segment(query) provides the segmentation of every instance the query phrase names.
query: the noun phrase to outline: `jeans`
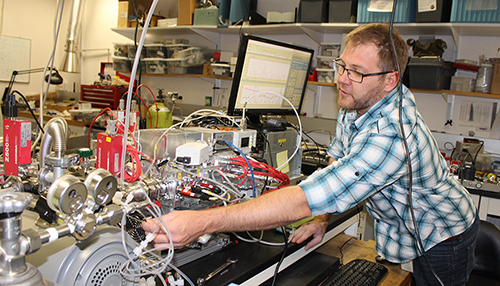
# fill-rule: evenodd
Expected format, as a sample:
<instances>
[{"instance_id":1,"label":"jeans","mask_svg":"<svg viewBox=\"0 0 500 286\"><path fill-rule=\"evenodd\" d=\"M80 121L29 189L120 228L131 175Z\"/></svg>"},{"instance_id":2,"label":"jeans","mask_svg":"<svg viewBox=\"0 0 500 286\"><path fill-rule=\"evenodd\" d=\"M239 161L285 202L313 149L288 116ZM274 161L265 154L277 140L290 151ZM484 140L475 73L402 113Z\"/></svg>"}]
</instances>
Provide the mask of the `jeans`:
<instances>
[{"instance_id":1,"label":"jeans","mask_svg":"<svg viewBox=\"0 0 500 286\"><path fill-rule=\"evenodd\" d=\"M474 251L478 234L480 221L477 214L475 220L468 230L463 233L453 240L449 241L444 241L438 244L426 252L429 261L432 267L445 286L465 285L474 266ZM427 264L423 255L413 260L413 277L412 286L441 285L431 271Z\"/></svg>"}]
</instances>

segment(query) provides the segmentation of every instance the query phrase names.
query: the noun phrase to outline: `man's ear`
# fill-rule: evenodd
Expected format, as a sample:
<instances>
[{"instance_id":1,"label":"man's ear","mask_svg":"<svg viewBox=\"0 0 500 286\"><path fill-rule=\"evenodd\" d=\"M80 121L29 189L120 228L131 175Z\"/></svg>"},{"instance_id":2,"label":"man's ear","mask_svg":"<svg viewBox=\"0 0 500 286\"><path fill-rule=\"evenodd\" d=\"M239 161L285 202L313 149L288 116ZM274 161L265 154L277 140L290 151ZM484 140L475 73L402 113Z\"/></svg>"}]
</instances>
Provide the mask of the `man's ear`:
<instances>
[{"instance_id":1,"label":"man's ear","mask_svg":"<svg viewBox=\"0 0 500 286\"><path fill-rule=\"evenodd\" d=\"M396 71L386 75L386 85L384 90L387 92L389 92L393 90L398 84L399 77L399 73Z\"/></svg>"}]
</instances>

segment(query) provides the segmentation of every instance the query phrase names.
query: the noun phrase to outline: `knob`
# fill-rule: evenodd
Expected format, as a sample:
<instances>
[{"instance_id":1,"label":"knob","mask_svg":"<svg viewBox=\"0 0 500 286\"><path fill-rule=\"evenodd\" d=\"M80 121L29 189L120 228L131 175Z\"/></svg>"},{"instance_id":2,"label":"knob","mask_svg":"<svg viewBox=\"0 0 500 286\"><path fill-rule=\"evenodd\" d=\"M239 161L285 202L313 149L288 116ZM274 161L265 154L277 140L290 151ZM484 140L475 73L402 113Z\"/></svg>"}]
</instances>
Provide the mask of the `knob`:
<instances>
[{"instance_id":1,"label":"knob","mask_svg":"<svg viewBox=\"0 0 500 286\"><path fill-rule=\"evenodd\" d=\"M26 193L12 192L0 192L0 214L18 213L22 213L31 202L33 198L30 194Z\"/></svg>"}]
</instances>

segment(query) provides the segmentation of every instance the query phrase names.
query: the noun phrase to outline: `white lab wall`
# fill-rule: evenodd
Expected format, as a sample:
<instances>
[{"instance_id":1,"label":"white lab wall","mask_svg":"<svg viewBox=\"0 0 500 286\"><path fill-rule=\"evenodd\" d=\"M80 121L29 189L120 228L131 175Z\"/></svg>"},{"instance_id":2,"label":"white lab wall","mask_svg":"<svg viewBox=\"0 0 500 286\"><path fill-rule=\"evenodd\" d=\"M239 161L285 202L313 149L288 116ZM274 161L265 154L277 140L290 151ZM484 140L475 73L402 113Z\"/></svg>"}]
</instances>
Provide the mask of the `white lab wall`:
<instances>
[{"instance_id":1,"label":"white lab wall","mask_svg":"<svg viewBox=\"0 0 500 286\"><path fill-rule=\"evenodd\" d=\"M46 67L52 52L54 40L54 25L57 0L4 0L4 5L2 19L2 35L23 38L31 40L31 51L30 68L37 68ZM42 73L30 74L30 83L15 83L14 89L18 90L25 95L36 94L40 93L42 79L43 77ZM70 2L66 0L60 33L60 39L65 39L67 31L67 23L69 20ZM58 49L55 59L55 66L58 67L62 59L63 41L59 40ZM0 81L0 89L3 90L7 86L7 82ZM50 90L54 90L53 86Z\"/></svg>"},{"instance_id":2,"label":"white lab wall","mask_svg":"<svg viewBox=\"0 0 500 286\"><path fill-rule=\"evenodd\" d=\"M497 51L500 47L500 41L499 37L487 36L460 36L460 42L458 50L458 59L468 59L478 61L478 56L483 54L488 58L492 58L500 56Z\"/></svg>"}]
</instances>

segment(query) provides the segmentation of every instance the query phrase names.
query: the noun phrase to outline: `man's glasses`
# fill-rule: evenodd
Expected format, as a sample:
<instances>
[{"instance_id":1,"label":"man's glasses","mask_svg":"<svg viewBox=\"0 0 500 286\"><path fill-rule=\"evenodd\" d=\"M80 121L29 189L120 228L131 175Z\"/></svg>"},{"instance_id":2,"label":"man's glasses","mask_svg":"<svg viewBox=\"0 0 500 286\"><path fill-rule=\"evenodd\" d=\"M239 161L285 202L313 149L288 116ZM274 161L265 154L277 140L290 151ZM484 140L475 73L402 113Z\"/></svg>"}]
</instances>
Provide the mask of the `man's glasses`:
<instances>
[{"instance_id":1,"label":"man's glasses","mask_svg":"<svg viewBox=\"0 0 500 286\"><path fill-rule=\"evenodd\" d=\"M334 70L340 75L343 75L345 71L347 71L347 75L350 80L354 82L361 83L362 83L364 77L381 75L391 73L395 71L387 71L375 73L370 73L364 74L359 72L355 70L346 68L345 64L341 63L340 59L336 59L333 63Z\"/></svg>"}]
</instances>

